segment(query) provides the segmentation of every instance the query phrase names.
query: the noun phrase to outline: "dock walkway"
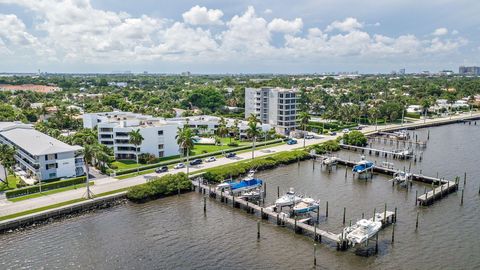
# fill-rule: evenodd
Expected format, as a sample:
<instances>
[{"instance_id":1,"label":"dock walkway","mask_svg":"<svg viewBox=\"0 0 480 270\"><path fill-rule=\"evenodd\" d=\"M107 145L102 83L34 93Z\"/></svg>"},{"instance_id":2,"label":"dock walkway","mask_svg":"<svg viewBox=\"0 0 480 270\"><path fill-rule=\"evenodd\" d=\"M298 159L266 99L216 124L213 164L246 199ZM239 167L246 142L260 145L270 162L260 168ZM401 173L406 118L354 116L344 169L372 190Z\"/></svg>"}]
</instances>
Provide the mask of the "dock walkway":
<instances>
[{"instance_id":1,"label":"dock walkway","mask_svg":"<svg viewBox=\"0 0 480 270\"><path fill-rule=\"evenodd\" d=\"M213 198L220 197L220 201L229 204L231 203L234 208L242 208L246 210L250 213L259 213L261 218L263 219L275 221L277 225L292 228L297 233L312 236L315 241L322 242L323 239L337 244L337 250L347 250L351 245L342 235L324 230L320 229L317 225L311 225L301 222L295 218L286 217L286 215L272 210L272 207L264 207L234 196L227 195L203 183L200 177L196 180L191 181L196 189L197 188L200 193L207 194ZM396 221L396 217L395 212L385 210L385 212L375 213L375 219L379 221L384 225L383 227Z\"/></svg>"}]
</instances>

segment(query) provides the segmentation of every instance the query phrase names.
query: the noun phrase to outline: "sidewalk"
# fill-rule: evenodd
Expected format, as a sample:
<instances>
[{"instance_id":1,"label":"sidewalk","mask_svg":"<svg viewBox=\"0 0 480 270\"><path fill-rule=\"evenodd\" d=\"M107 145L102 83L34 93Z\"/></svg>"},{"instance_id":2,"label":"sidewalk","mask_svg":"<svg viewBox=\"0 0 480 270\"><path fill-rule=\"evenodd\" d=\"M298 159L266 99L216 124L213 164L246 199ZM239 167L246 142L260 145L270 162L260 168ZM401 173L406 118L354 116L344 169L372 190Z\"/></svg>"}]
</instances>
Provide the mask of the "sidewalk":
<instances>
[{"instance_id":1,"label":"sidewalk","mask_svg":"<svg viewBox=\"0 0 480 270\"><path fill-rule=\"evenodd\" d=\"M86 191L85 187L80 189L67 191L30 199L13 203L0 200L0 216L4 216L37 208L68 201L82 197ZM90 188L94 194L98 194L124 188L126 188L144 183L150 178L164 175L168 173L186 172L186 169L172 170L166 173L159 174L153 173L141 175L126 179L120 180L110 177L95 180L95 185ZM223 157L212 163L206 163L196 166L190 167L190 173L194 173L199 170L205 169L250 159L251 157L251 150L237 155L235 158L230 159ZM255 151L255 157L259 157L269 155L275 153L301 148L303 147L303 139L299 139L298 144L292 145L285 144ZM448 118L428 119L424 123L423 119L416 121L412 123L404 124L403 127L420 127L426 124L447 122L459 120L470 117L480 117L480 112L470 116L470 114L465 115L452 116L452 119ZM306 146L320 143L337 138L334 136L326 136L319 139L310 139L306 140ZM379 126L378 131L390 128L398 128L402 125L394 124L383 126ZM375 133L375 126L368 126L361 131L364 133ZM341 132L336 136L343 136Z\"/></svg>"}]
</instances>

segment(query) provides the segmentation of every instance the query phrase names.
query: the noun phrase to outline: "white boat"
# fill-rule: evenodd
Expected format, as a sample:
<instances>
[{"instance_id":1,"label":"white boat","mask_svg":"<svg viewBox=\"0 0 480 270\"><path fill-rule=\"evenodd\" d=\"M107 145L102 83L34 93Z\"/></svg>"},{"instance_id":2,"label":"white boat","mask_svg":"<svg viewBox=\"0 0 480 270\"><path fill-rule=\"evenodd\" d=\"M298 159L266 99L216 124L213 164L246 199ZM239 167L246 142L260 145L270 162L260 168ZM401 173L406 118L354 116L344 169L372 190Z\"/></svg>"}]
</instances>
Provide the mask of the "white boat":
<instances>
[{"instance_id":1,"label":"white boat","mask_svg":"<svg viewBox=\"0 0 480 270\"><path fill-rule=\"evenodd\" d=\"M300 202L296 203L293 208L293 212L296 214L300 214L310 212L319 208L319 205L320 201L317 201L312 198L302 198Z\"/></svg>"},{"instance_id":2,"label":"white boat","mask_svg":"<svg viewBox=\"0 0 480 270\"><path fill-rule=\"evenodd\" d=\"M251 190L242 193L239 197L245 199L254 199L261 198L263 194L263 191L259 188Z\"/></svg>"},{"instance_id":3,"label":"white boat","mask_svg":"<svg viewBox=\"0 0 480 270\"><path fill-rule=\"evenodd\" d=\"M400 130L402 131L398 131L393 133L396 138L401 140L405 140L409 138L409 135L407 131L405 130Z\"/></svg>"},{"instance_id":4,"label":"white boat","mask_svg":"<svg viewBox=\"0 0 480 270\"><path fill-rule=\"evenodd\" d=\"M354 246L356 244L360 244L366 241L373 236L380 230L382 226L381 222L364 219L361 219L353 225L349 227L344 228L343 234L348 241Z\"/></svg>"},{"instance_id":5,"label":"white boat","mask_svg":"<svg viewBox=\"0 0 480 270\"><path fill-rule=\"evenodd\" d=\"M290 188L290 190L284 195L279 198L275 201L275 205L278 207L291 206L298 202L299 202L303 199L302 198L296 195L294 189L295 188Z\"/></svg>"},{"instance_id":6,"label":"white boat","mask_svg":"<svg viewBox=\"0 0 480 270\"><path fill-rule=\"evenodd\" d=\"M383 161L380 166L384 168L390 169L394 169L395 166L394 163L389 162L385 161Z\"/></svg>"},{"instance_id":7,"label":"white boat","mask_svg":"<svg viewBox=\"0 0 480 270\"><path fill-rule=\"evenodd\" d=\"M400 184L405 183L410 180L410 179L412 175L413 174L409 173L403 171L399 171L393 174L394 178L393 179L395 182Z\"/></svg>"},{"instance_id":8,"label":"white boat","mask_svg":"<svg viewBox=\"0 0 480 270\"><path fill-rule=\"evenodd\" d=\"M371 169L373 169L374 165L374 163L370 161L367 160L366 161L364 156L362 156L361 161L360 161L353 167L352 172L361 174Z\"/></svg>"},{"instance_id":9,"label":"white boat","mask_svg":"<svg viewBox=\"0 0 480 270\"><path fill-rule=\"evenodd\" d=\"M338 159L337 157L327 157L322 160L322 164L325 165L329 166L330 165L335 165L337 163Z\"/></svg>"}]
</instances>

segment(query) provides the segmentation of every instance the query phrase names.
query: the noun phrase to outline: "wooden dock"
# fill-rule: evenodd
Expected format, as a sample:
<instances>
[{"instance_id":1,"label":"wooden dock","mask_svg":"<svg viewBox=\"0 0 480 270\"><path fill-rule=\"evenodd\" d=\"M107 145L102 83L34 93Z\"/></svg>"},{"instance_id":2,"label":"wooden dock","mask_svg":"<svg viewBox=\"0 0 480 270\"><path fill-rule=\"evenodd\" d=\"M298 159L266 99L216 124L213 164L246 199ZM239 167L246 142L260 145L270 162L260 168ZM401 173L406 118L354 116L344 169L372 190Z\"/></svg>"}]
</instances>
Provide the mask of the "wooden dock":
<instances>
[{"instance_id":1,"label":"wooden dock","mask_svg":"<svg viewBox=\"0 0 480 270\"><path fill-rule=\"evenodd\" d=\"M458 190L458 179L454 181L451 181L439 178L428 176L421 174L412 174L412 180L432 185L433 186L432 190L424 192L425 193L416 198L420 205L425 206L432 204L436 200L441 199L447 195ZM385 174L393 176L399 170L397 169L387 168L375 165L374 164L373 171L374 172ZM355 166L357 162L337 158L338 163L346 166L351 167ZM310 154L314 157L320 157L322 160L325 156L314 154Z\"/></svg>"},{"instance_id":2,"label":"wooden dock","mask_svg":"<svg viewBox=\"0 0 480 270\"><path fill-rule=\"evenodd\" d=\"M372 142L376 142L380 143L383 142L384 144L389 143L390 143L390 145L396 144L398 148L401 144L405 147L413 147L413 146L422 148L426 148L428 142L424 141L415 141L408 139L409 140L404 140L382 136L368 136L368 141ZM382 134L380 131L378 134Z\"/></svg>"},{"instance_id":3,"label":"wooden dock","mask_svg":"<svg viewBox=\"0 0 480 270\"><path fill-rule=\"evenodd\" d=\"M347 250L351 245L342 234L335 233L320 229L317 225L312 225L300 222L300 219L288 217L285 213L274 212L273 207L264 207L234 196L227 195L203 183L200 176L197 180L193 180L192 182L195 188L201 193L208 195L216 200L220 197L220 202L230 204L235 208L244 209L249 213L253 214L257 213L262 219L275 221L278 226L287 227L293 229L295 233L297 233L312 237L315 241L320 242L325 241L337 244L337 250ZM382 228L392 223L396 222L396 213L385 209L385 211L377 213L371 218L381 222L384 226ZM317 211L317 219L319 214ZM204 211L206 208L204 204Z\"/></svg>"},{"instance_id":4,"label":"wooden dock","mask_svg":"<svg viewBox=\"0 0 480 270\"><path fill-rule=\"evenodd\" d=\"M347 150L352 150L356 151L359 150L363 153L367 152L371 155L373 154L377 156L383 156L387 157L389 154L392 158L397 159L407 159L416 157L412 154L405 154L394 151L389 150L377 149L369 147L362 147L350 145L340 144L340 147Z\"/></svg>"}]
</instances>

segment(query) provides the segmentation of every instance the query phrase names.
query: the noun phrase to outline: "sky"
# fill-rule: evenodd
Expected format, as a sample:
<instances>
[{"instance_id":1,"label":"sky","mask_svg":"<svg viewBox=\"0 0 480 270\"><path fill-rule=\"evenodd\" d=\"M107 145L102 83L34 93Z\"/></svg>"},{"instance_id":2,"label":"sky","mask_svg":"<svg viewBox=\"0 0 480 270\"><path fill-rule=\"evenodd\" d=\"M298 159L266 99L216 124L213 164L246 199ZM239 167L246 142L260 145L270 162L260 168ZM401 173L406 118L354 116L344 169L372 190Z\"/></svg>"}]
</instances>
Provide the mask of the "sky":
<instances>
[{"instance_id":1,"label":"sky","mask_svg":"<svg viewBox=\"0 0 480 270\"><path fill-rule=\"evenodd\" d=\"M337 72L384 73L405 68L407 72L457 70L459 65L480 65L480 1L476 0L361 0L243 0L214 1L94 0L0 0L0 72L56 72L65 73L116 72L123 71L161 73L176 73L187 71L194 73L277 73L285 74Z\"/></svg>"}]
</instances>

